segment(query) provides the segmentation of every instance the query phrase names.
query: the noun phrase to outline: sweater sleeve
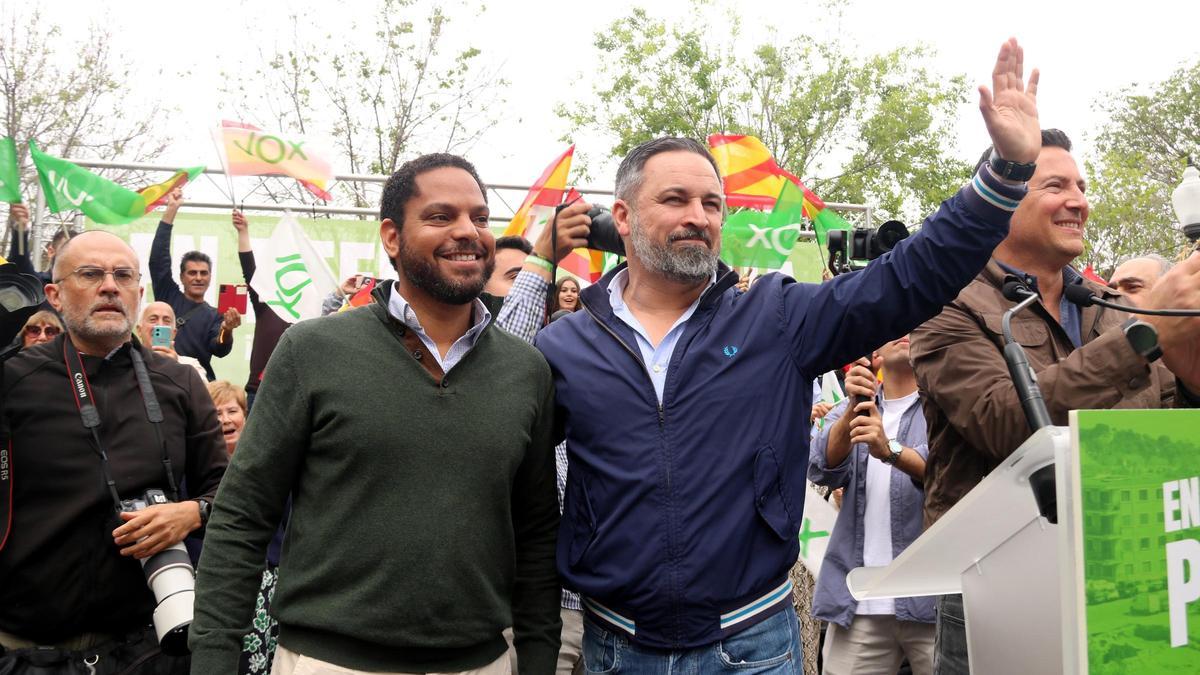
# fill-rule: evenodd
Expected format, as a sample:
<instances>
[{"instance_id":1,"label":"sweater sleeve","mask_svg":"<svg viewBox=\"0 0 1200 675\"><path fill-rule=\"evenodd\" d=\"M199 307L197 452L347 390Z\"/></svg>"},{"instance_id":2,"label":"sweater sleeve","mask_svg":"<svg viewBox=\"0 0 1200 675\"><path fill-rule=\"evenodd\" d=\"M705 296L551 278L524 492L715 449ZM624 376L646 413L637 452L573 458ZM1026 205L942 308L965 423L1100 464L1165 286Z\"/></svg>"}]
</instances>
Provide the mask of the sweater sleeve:
<instances>
[{"instance_id":1,"label":"sweater sleeve","mask_svg":"<svg viewBox=\"0 0 1200 675\"><path fill-rule=\"evenodd\" d=\"M547 374L547 383L528 451L518 471L512 494L516 552L516 572L512 600L515 645L521 673L551 673L555 670L560 643L561 623L559 608L560 593L555 566L556 537L559 518L556 489L556 474L552 436L554 393Z\"/></svg>"},{"instance_id":2,"label":"sweater sleeve","mask_svg":"<svg viewBox=\"0 0 1200 675\"><path fill-rule=\"evenodd\" d=\"M148 260L153 292L155 300L166 302L174 307L175 300L182 296L182 291L171 275L171 236L173 229L173 225L160 221L155 232Z\"/></svg>"},{"instance_id":3,"label":"sweater sleeve","mask_svg":"<svg viewBox=\"0 0 1200 675\"><path fill-rule=\"evenodd\" d=\"M16 266L18 272L28 274L37 274L32 263L32 254L29 248L30 239L29 230L27 227L23 234L13 228L9 253L6 260ZM23 241L23 254L21 251L22 247L18 244Z\"/></svg>"},{"instance_id":4,"label":"sweater sleeve","mask_svg":"<svg viewBox=\"0 0 1200 675\"><path fill-rule=\"evenodd\" d=\"M232 335L227 343L223 343L219 342L221 327L224 321L223 316L219 313L214 313L214 317L210 322L207 335L209 352L216 357L223 357L229 354L232 350L234 340Z\"/></svg>"},{"instance_id":5,"label":"sweater sleeve","mask_svg":"<svg viewBox=\"0 0 1200 675\"><path fill-rule=\"evenodd\" d=\"M302 376L303 356L286 333L268 363L267 374L256 396L253 420L246 426L217 495L207 531L196 584L196 602L189 640L192 651L192 673L237 673L243 638L249 627L268 545L283 515L288 494L305 459L311 436L310 403Z\"/></svg>"},{"instance_id":6,"label":"sweater sleeve","mask_svg":"<svg viewBox=\"0 0 1200 675\"><path fill-rule=\"evenodd\" d=\"M256 271L256 261L253 251L240 252L238 254L244 280L247 286L249 302L255 315L256 321L261 321L265 313L272 312L268 306L262 302L260 297L251 284L254 275Z\"/></svg>"}]
</instances>

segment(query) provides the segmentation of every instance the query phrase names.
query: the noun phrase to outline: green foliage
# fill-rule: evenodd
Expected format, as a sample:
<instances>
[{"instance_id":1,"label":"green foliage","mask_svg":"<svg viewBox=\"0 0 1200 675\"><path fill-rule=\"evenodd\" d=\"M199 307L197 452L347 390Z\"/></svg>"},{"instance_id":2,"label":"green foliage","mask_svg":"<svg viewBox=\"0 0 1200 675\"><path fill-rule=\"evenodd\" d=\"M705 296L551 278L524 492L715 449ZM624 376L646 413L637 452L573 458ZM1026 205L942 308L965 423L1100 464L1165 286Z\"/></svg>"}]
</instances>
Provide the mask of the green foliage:
<instances>
[{"instance_id":1,"label":"green foliage","mask_svg":"<svg viewBox=\"0 0 1200 675\"><path fill-rule=\"evenodd\" d=\"M228 73L224 91L236 113L256 125L332 137L352 174L390 174L415 154L438 151L465 152L496 122L497 97L507 83L485 67L480 50L469 46L455 52L446 47L451 18L437 2L424 11L414 0L380 0L370 25L353 27L349 34L371 38L346 42L344 34L315 37L301 33L300 27L314 23L305 17L292 16L293 34L290 48L263 55L263 63L244 79ZM304 193L291 181L263 179L257 189L277 200L305 200ZM348 194L358 206L374 206L379 185L360 182L339 182L334 188Z\"/></svg>"},{"instance_id":2,"label":"green foliage","mask_svg":"<svg viewBox=\"0 0 1200 675\"><path fill-rule=\"evenodd\" d=\"M1123 257L1154 252L1170 258L1176 257L1183 243L1182 235L1174 226L1176 220L1169 197L1181 179L1188 155L1200 160L1200 62L1178 69L1167 78L1146 88L1134 84L1100 98L1094 105L1108 116L1108 121L1096 136L1094 155L1086 164L1091 186L1091 213L1087 227L1086 261L1101 270L1110 270Z\"/></svg>"},{"instance_id":3,"label":"green foliage","mask_svg":"<svg viewBox=\"0 0 1200 675\"><path fill-rule=\"evenodd\" d=\"M781 165L799 176L825 201L868 202L888 215L912 218L931 211L969 176L970 165L951 156L945 139L952 138L955 118L968 93L964 76L944 77L925 66L930 53L923 47L907 47L865 58L856 57L835 40L822 41L807 35L771 35L768 41L749 48L742 37L742 27L733 12L720 31L701 23L699 4L689 18L668 22L638 8L596 34L594 42L602 63L592 101L558 105L557 114L569 122L573 131L599 131L613 138L612 156L621 156L640 143L661 135L683 135L703 140L710 133L743 133L759 137Z\"/></svg>"},{"instance_id":4,"label":"green foliage","mask_svg":"<svg viewBox=\"0 0 1200 675\"><path fill-rule=\"evenodd\" d=\"M3 128L0 135L15 138L23 192L27 198L34 194L37 181L26 142L33 138L44 152L55 156L76 159L121 159L128 162L150 162L164 150L169 140L158 128L167 115L158 102L132 105L128 90L134 76L128 63L110 52L111 36L106 29L93 27L85 40L66 40L59 25L44 19L36 9L24 17L15 12L0 30L0 102ZM99 172L116 182L135 183L141 178L141 172L109 170ZM55 217L45 220L44 231L70 221ZM48 239L51 234L34 232L35 239ZM8 230L0 244L7 251Z\"/></svg>"}]
</instances>

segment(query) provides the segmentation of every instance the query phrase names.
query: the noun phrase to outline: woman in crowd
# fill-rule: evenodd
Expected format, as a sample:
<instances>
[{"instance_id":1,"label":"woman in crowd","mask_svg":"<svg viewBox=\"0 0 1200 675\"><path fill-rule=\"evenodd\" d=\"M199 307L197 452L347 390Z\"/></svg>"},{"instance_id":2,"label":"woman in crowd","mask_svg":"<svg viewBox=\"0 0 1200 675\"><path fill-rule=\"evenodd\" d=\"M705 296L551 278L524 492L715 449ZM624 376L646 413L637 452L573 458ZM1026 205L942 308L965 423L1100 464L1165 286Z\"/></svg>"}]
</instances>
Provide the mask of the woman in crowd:
<instances>
[{"instance_id":1,"label":"woman in crowd","mask_svg":"<svg viewBox=\"0 0 1200 675\"><path fill-rule=\"evenodd\" d=\"M558 280L555 286L555 293L550 314L553 316L557 311L564 310L573 312L580 309L579 296L580 290L580 286L577 280L568 276Z\"/></svg>"},{"instance_id":2,"label":"woman in crowd","mask_svg":"<svg viewBox=\"0 0 1200 675\"><path fill-rule=\"evenodd\" d=\"M50 342L59 334L63 332L63 327L60 320L54 313L47 310L41 310L32 315L27 321L21 333L23 349L27 349L41 343Z\"/></svg>"},{"instance_id":3,"label":"woman in crowd","mask_svg":"<svg viewBox=\"0 0 1200 675\"><path fill-rule=\"evenodd\" d=\"M257 600L251 631L243 639L243 651L238 675L264 675L269 672L278 637L278 624L270 613L270 606L277 582L277 570L284 526L281 525L270 545ZM230 456L234 453L247 416L247 401L245 391L228 381L220 380L208 383L208 389L217 410L218 418Z\"/></svg>"},{"instance_id":4,"label":"woman in crowd","mask_svg":"<svg viewBox=\"0 0 1200 675\"><path fill-rule=\"evenodd\" d=\"M219 380L208 383L208 389L216 407L219 421L229 454L233 454L245 422L247 410L246 395L244 390L225 380Z\"/></svg>"}]
</instances>

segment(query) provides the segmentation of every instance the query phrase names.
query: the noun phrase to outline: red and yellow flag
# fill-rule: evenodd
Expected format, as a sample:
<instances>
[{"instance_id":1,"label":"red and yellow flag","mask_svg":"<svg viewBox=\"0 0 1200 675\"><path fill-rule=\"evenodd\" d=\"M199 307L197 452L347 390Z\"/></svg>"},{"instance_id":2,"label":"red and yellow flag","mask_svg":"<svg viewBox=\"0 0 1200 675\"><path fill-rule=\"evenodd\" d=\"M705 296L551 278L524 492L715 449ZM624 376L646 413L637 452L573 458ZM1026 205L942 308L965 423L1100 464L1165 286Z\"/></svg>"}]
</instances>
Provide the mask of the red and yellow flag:
<instances>
[{"instance_id":1,"label":"red and yellow flag","mask_svg":"<svg viewBox=\"0 0 1200 675\"><path fill-rule=\"evenodd\" d=\"M214 133L222 163L228 175L257 176L289 176L295 178L310 192L319 198L328 201L333 198L327 189L333 184L333 172L328 153L310 144L303 138L272 134L252 125L224 120Z\"/></svg>"},{"instance_id":2,"label":"red and yellow flag","mask_svg":"<svg viewBox=\"0 0 1200 675\"><path fill-rule=\"evenodd\" d=\"M604 266L604 256L603 252L585 248L579 248L573 250L559 262L559 266L579 278L589 283L594 283L600 279L603 274ZM582 198L576 188L571 188L564 201L568 204Z\"/></svg>"},{"instance_id":3,"label":"red and yellow flag","mask_svg":"<svg viewBox=\"0 0 1200 675\"><path fill-rule=\"evenodd\" d=\"M502 236L522 236L531 241L535 239L549 220L553 216L555 207L562 203L575 146L571 145L568 149L548 166L530 189L520 208L516 212Z\"/></svg>"},{"instance_id":4,"label":"red and yellow flag","mask_svg":"<svg viewBox=\"0 0 1200 675\"><path fill-rule=\"evenodd\" d=\"M850 225L840 216L826 207L825 203L803 184L799 178L779 166L763 143L754 136L713 134L708 137L709 149L715 160L723 179L727 204L731 206L767 210L772 209L785 181L791 181L802 189L803 197L803 213L813 224L820 244L824 246L824 233L831 229L850 229Z\"/></svg>"},{"instance_id":5,"label":"red and yellow flag","mask_svg":"<svg viewBox=\"0 0 1200 675\"><path fill-rule=\"evenodd\" d=\"M193 181L206 169L203 165L178 171L165 181L157 184L151 185L138 191L146 202L145 213L148 213L156 207L166 203L167 195L174 189Z\"/></svg>"}]
</instances>

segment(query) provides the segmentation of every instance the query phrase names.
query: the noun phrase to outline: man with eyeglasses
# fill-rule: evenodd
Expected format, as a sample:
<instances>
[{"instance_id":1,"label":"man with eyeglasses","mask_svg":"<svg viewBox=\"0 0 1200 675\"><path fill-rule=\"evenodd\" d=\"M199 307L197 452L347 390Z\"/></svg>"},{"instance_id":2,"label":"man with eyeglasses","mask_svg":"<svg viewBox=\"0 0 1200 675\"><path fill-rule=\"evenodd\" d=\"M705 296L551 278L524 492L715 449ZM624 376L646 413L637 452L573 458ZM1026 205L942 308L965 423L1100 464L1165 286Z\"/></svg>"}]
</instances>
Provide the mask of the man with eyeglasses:
<instances>
[{"instance_id":1,"label":"man with eyeglasses","mask_svg":"<svg viewBox=\"0 0 1200 675\"><path fill-rule=\"evenodd\" d=\"M106 660L104 672L187 673L188 660L161 657L150 622L156 604L138 560L157 554L202 527L228 460L214 406L197 372L131 339L142 290L135 251L113 234L94 230L75 237L60 252L45 294L62 316L66 332L49 342L26 349L4 365L0 447L7 447L11 502L0 496L0 673L33 659L61 659L83 672L85 664ZM163 490L171 499L183 482L195 499L164 504L117 516L115 500L139 497L151 489ZM81 411L91 400L100 423L89 431ZM152 423L146 409L149 401L156 401L164 419ZM137 375L142 368L150 385L143 391Z\"/></svg>"},{"instance_id":2,"label":"man with eyeglasses","mask_svg":"<svg viewBox=\"0 0 1200 675\"><path fill-rule=\"evenodd\" d=\"M212 282L212 260L201 251L189 251L183 255L180 262L179 275L183 288L171 276L171 237L174 219L183 202L182 189L176 188L168 196L166 209L158 226L150 251L149 266L153 293L156 300L168 303L175 313L177 328L175 348L180 355L193 357L200 361L210 382L216 379L211 363L212 356L225 357L232 350L233 332L241 323L241 315L232 307L223 315L205 301L204 297Z\"/></svg>"}]
</instances>

